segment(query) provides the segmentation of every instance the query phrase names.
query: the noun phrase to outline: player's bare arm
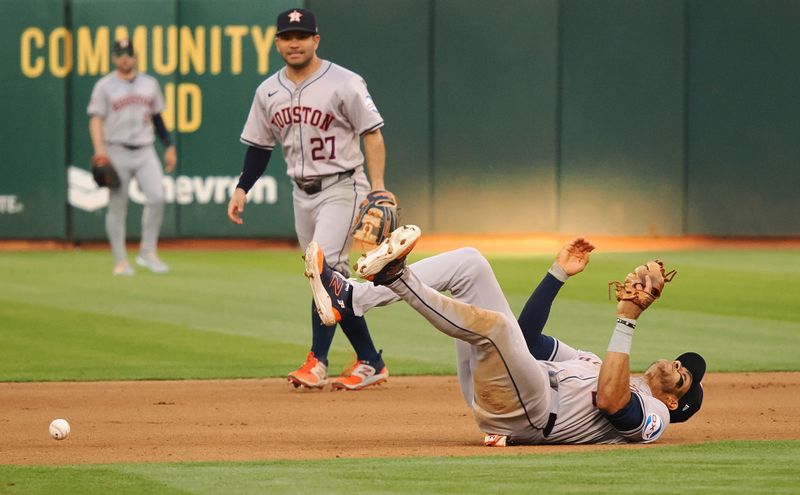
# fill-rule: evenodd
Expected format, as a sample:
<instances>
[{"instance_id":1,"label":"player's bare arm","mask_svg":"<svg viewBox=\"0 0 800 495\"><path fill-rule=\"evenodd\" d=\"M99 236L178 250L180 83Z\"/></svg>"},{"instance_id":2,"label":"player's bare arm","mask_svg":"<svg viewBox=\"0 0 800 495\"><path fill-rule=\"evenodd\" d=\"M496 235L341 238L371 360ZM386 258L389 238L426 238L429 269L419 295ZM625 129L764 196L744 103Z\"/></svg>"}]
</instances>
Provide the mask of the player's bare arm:
<instances>
[{"instance_id":1,"label":"player's bare arm","mask_svg":"<svg viewBox=\"0 0 800 495\"><path fill-rule=\"evenodd\" d=\"M89 121L89 131L95 155L105 155L107 154L105 145L103 129L103 119L98 116L92 116Z\"/></svg>"},{"instance_id":2,"label":"player's bare arm","mask_svg":"<svg viewBox=\"0 0 800 495\"><path fill-rule=\"evenodd\" d=\"M177 156L176 149L174 145L171 144L165 148L163 157L165 165L165 171L168 173L172 173L175 169L177 162Z\"/></svg>"},{"instance_id":3,"label":"player's bare arm","mask_svg":"<svg viewBox=\"0 0 800 495\"><path fill-rule=\"evenodd\" d=\"M631 399L630 382L629 355L621 352L609 351L603 360L598 378L597 393L597 405L598 409L609 415L617 412L629 403Z\"/></svg>"},{"instance_id":4,"label":"player's bare arm","mask_svg":"<svg viewBox=\"0 0 800 495\"><path fill-rule=\"evenodd\" d=\"M244 212L246 201L246 192L241 188L236 188L229 202L227 211L228 217L234 224L240 225L244 223L240 213Z\"/></svg>"},{"instance_id":5,"label":"player's bare arm","mask_svg":"<svg viewBox=\"0 0 800 495\"><path fill-rule=\"evenodd\" d=\"M617 303L617 324L609 344L609 349L603 361L598 377L597 400L597 408L608 414L614 414L627 405L631 398L630 383L629 357L636 320L641 315L641 309L629 301L622 300Z\"/></svg>"},{"instance_id":6,"label":"player's bare arm","mask_svg":"<svg viewBox=\"0 0 800 495\"><path fill-rule=\"evenodd\" d=\"M583 271L589 262L590 254L596 247L583 238L577 238L562 247L556 257L557 264L570 276L577 274Z\"/></svg>"},{"instance_id":7,"label":"player's bare arm","mask_svg":"<svg viewBox=\"0 0 800 495\"><path fill-rule=\"evenodd\" d=\"M384 140L380 129L376 129L363 135L364 151L367 169L372 189L373 190L385 190L384 176L386 159L386 153Z\"/></svg>"}]
</instances>

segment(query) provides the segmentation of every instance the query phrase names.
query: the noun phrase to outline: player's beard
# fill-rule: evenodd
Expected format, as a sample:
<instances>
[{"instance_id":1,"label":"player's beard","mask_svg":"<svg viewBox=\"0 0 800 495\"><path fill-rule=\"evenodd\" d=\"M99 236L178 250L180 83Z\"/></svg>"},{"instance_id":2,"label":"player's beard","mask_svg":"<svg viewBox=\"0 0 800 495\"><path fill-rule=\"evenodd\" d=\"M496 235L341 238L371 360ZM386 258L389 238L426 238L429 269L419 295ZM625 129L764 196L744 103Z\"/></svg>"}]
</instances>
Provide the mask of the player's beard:
<instances>
[{"instance_id":1,"label":"player's beard","mask_svg":"<svg viewBox=\"0 0 800 495\"><path fill-rule=\"evenodd\" d=\"M123 62L116 64L116 69L119 74L124 78L129 78L133 76L135 72L137 64L134 58L133 60L127 62Z\"/></svg>"},{"instance_id":2,"label":"player's beard","mask_svg":"<svg viewBox=\"0 0 800 495\"><path fill-rule=\"evenodd\" d=\"M651 388L653 395L663 401L663 397L667 394L671 394L681 396L674 386L674 381L673 366L671 362L665 364L658 361L645 370L644 376Z\"/></svg>"},{"instance_id":3,"label":"player's beard","mask_svg":"<svg viewBox=\"0 0 800 495\"><path fill-rule=\"evenodd\" d=\"M313 59L313 55L305 59L298 62L291 62L288 56L284 56L283 58L286 65L297 71L301 71L305 69L312 63Z\"/></svg>"}]
</instances>

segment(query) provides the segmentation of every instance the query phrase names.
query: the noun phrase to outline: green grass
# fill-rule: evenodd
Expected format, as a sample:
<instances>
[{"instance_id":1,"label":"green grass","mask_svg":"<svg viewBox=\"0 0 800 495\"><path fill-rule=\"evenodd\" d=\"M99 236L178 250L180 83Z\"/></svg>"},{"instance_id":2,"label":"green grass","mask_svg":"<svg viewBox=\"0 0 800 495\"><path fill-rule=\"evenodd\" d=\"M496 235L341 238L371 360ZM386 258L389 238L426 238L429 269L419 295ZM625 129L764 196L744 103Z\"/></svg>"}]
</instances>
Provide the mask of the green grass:
<instances>
[{"instance_id":1,"label":"green grass","mask_svg":"<svg viewBox=\"0 0 800 495\"><path fill-rule=\"evenodd\" d=\"M343 459L297 462L276 461L272 462L57 466L0 466L0 493L17 494L59 493L64 495L119 494L295 494L299 493L354 494L446 494L545 493L549 495L574 493L611 494L737 493L787 494L800 492L800 441L768 442L746 442L736 441L676 447L656 446L573 453L432 458Z\"/></svg>"},{"instance_id":2,"label":"green grass","mask_svg":"<svg viewBox=\"0 0 800 495\"><path fill-rule=\"evenodd\" d=\"M160 379L282 376L302 363L310 343L310 294L299 255L292 252L262 252L252 251L218 252L177 251L164 253L174 271L166 276L157 276L141 270L132 278L111 277L107 251L0 253L0 338L6 344L0 347L0 380L91 380L153 378ZM431 337L440 343L435 351L412 352L416 344L396 335L395 341L406 349L391 356L392 374L415 372L438 374L454 372L450 339L419 324L414 333ZM350 364L353 356L342 333L338 332L330 357L335 372ZM379 318L374 331L378 345L385 348L379 338L384 333Z\"/></svg>"},{"instance_id":3,"label":"green grass","mask_svg":"<svg viewBox=\"0 0 800 495\"><path fill-rule=\"evenodd\" d=\"M111 277L108 251L74 251L70 252L1 252L0 263L0 381L209 378L281 376L302 362L310 342L310 295L298 253L257 251L168 251L163 254L174 270L168 276L156 276L141 270L132 278ZM710 250L690 252L660 253L670 267L678 268L678 277L665 289L665 296L641 318L632 354L632 368L641 370L658 357L672 357L690 348L706 355L711 371L797 370L796 352L800 343L800 250ZM622 278L633 267L656 253L613 254L595 254L587 271L567 283L554 305L547 332L577 347L603 354L613 325L614 304L608 300L607 281ZM368 317L373 336L394 375L454 373L454 354L452 340L432 329L421 317L403 303L372 311ZM552 256L489 257L513 309L518 312L552 260ZM330 357L333 370L348 365L353 356L342 333L338 331Z\"/></svg>"}]
</instances>

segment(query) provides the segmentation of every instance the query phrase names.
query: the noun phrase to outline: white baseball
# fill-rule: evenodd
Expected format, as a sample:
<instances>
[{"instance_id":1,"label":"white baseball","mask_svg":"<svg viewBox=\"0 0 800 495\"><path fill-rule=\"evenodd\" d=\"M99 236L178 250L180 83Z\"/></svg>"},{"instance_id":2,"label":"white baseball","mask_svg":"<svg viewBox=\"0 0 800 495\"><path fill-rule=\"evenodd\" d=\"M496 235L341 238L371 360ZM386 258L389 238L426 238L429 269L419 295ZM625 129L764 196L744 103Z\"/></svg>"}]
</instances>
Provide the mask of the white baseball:
<instances>
[{"instance_id":1,"label":"white baseball","mask_svg":"<svg viewBox=\"0 0 800 495\"><path fill-rule=\"evenodd\" d=\"M52 437L57 440L61 440L65 439L69 436L70 432L70 426L68 422L64 419L54 419L50 424L49 428L49 432Z\"/></svg>"}]
</instances>

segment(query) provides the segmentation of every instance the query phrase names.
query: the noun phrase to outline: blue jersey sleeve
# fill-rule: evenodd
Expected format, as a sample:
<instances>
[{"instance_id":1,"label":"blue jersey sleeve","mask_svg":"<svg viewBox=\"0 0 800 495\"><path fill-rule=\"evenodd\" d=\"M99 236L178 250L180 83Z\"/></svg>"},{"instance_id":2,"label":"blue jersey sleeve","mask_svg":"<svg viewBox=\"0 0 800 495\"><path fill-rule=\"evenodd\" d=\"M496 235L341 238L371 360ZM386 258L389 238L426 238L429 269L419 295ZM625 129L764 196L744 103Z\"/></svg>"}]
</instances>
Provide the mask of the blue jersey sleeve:
<instances>
[{"instance_id":1,"label":"blue jersey sleeve","mask_svg":"<svg viewBox=\"0 0 800 495\"><path fill-rule=\"evenodd\" d=\"M244 161L243 170L236 188L242 188L245 192L249 191L258 179L259 179L266 169L271 155L271 151L253 146L249 146L246 152Z\"/></svg>"},{"instance_id":2,"label":"blue jersey sleeve","mask_svg":"<svg viewBox=\"0 0 800 495\"><path fill-rule=\"evenodd\" d=\"M631 392L631 398L627 405L615 413L606 416L618 432L630 442L635 443L649 443L659 438L666 428L669 422L669 411L661 401L649 396L643 397L637 392Z\"/></svg>"},{"instance_id":3,"label":"blue jersey sleeve","mask_svg":"<svg viewBox=\"0 0 800 495\"><path fill-rule=\"evenodd\" d=\"M560 289L565 284L551 274L547 273L529 298L519 316L518 321L530 353L538 360L550 360L555 353L557 341L552 337L542 333L549 316L550 310L553 302Z\"/></svg>"},{"instance_id":4,"label":"blue jersey sleeve","mask_svg":"<svg viewBox=\"0 0 800 495\"><path fill-rule=\"evenodd\" d=\"M644 417L644 411L639 397L636 393L631 393L631 397L628 404L614 414L606 415L607 418L618 431L624 432L636 429L641 425Z\"/></svg>"}]
</instances>

